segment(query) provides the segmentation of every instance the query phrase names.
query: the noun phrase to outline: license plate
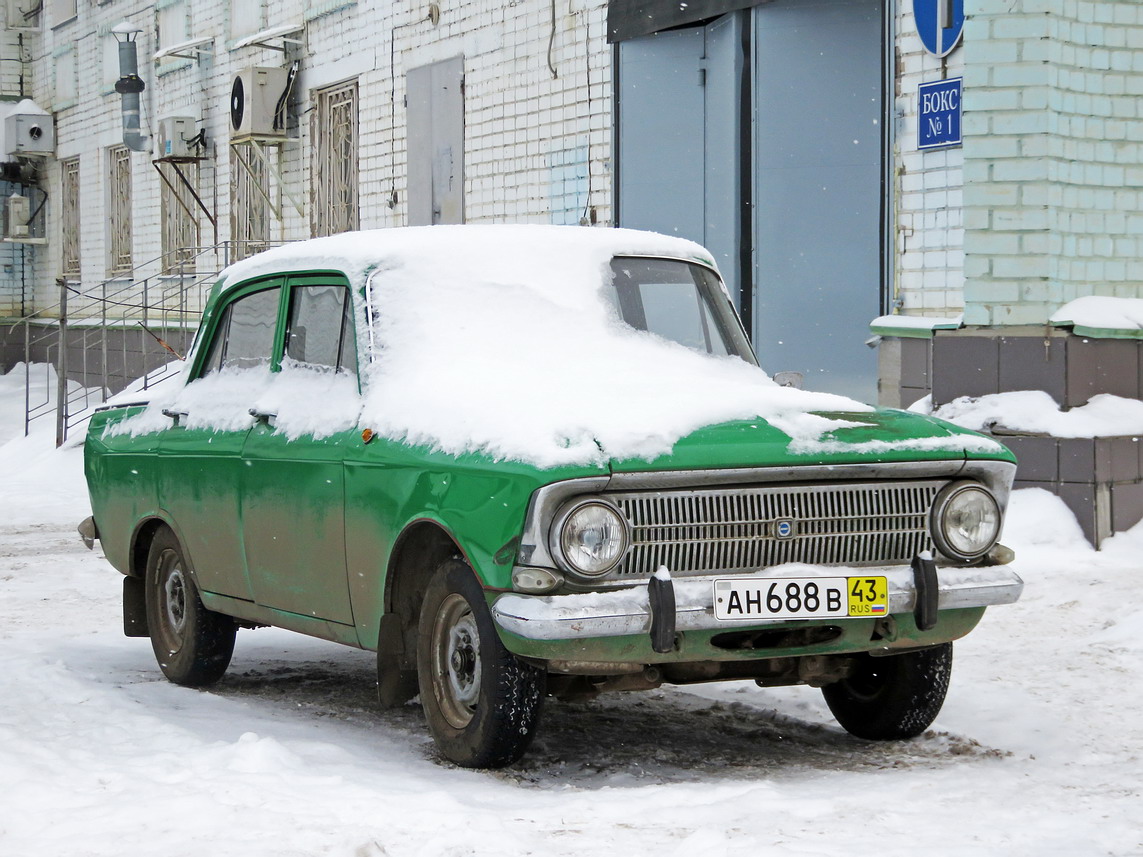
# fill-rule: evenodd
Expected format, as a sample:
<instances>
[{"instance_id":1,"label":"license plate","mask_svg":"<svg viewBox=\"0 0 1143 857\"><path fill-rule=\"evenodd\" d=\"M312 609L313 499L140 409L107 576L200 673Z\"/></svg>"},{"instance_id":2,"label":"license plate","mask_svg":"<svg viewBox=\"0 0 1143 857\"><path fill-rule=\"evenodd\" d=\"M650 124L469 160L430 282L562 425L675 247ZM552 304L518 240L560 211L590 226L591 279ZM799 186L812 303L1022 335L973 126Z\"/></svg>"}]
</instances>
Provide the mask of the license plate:
<instances>
[{"instance_id":1,"label":"license plate","mask_svg":"<svg viewBox=\"0 0 1143 857\"><path fill-rule=\"evenodd\" d=\"M866 577L794 578L741 578L714 580L714 605L716 618L720 620L760 620L809 619L880 616L888 614L888 594L887 577Z\"/></svg>"}]
</instances>

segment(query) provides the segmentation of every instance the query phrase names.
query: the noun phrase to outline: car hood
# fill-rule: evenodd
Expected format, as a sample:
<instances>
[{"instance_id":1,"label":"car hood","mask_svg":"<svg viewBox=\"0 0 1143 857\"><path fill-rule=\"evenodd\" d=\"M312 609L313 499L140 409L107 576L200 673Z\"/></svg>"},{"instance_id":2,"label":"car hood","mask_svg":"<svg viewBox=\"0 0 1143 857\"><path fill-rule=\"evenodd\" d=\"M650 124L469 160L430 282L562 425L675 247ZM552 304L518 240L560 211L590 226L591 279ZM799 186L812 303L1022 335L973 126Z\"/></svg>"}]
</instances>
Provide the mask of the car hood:
<instances>
[{"instance_id":1,"label":"car hood","mask_svg":"<svg viewBox=\"0 0 1143 857\"><path fill-rule=\"evenodd\" d=\"M796 440L761 418L732 421L706 426L681 438L670 452L651 461L635 459L611 460L612 472L632 472L836 464L955 460L970 458L1015 461L1014 457L1003 445L985 436L932 417L899 410L879 409L871 411L822 413L818 415L845 424L811 440Z\"/></svg>"}]
</instances>

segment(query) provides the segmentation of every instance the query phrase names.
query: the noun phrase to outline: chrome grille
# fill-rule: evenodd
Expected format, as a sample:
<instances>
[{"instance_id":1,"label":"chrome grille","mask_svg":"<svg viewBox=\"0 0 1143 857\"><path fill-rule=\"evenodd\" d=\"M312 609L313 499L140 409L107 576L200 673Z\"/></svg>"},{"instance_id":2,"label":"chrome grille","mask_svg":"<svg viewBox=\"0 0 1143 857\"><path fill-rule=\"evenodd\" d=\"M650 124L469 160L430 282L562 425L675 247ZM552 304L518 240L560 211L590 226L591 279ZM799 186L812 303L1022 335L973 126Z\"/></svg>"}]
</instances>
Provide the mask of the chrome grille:
<instances>
[{"instance_id":1,"label":"chrome grille","mask_svg":"<svg viewBox=\"0 0 1143 857\"><path fill-rule=\"evenodd\" d=\"M632 527L632 546L613 574L620 577L645 576L664 566L675 575L747 571L790 562L820 564L859 565L907 562L920 551L933 550L927 524L929 511L943 481L753 487L691 491L637 492L607 495L626 516ZM789 537L777 536L782 523L790 527Z\"/></svg>"}]
</instances>

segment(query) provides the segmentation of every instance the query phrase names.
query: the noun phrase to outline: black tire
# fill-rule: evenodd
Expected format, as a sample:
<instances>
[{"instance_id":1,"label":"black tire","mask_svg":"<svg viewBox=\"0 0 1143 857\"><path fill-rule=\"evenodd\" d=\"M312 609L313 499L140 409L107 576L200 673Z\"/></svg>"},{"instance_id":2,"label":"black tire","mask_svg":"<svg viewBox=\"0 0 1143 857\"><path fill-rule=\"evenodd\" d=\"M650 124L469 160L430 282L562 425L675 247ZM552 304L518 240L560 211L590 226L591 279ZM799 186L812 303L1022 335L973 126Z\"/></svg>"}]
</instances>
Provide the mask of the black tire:
<instances>
[{"instance_id":1,"label":"black tire","mask_svg":"<svg viewBox=\"0 0 1143 857\"><path fill-rule=\"evenodd\" d=\"M527 750L539 721L546 683L546 672L516 658L501 643L477 579L466 562L450 558L438 568L426 592L420 614L417 649L420 698L430 732L442 756L463 767L496 768L516 762Z\"/></svg>"},{"instance_id":2,"label":"black tire","mask_svg":"<svg viewBox=\"0 0 1143 857\"><path fill-rule=\"evenodd\" d=\"M231 617L208 610L204 607L177 538L165 527L155 535L148 554L145 583L145 601L149 632L156 659L164 675L171 681L181 685L199 687L215 683L225 673L233 653L237 626Z\"/></svg>"},{"instance_id":3,"label":"black tire","mask_svg":"<svg viewBox=\"0 0 1143 857\"><path fill-rule=\"evenodd\" d=\"M951 674L953 649L951 642L927 649L885 657L859 656L852 676L822 688L827 704L841 726L856 737L873 740L892 740L913 738L924 732L936 718L944 702Z\"/></svg>"}]
</instances>

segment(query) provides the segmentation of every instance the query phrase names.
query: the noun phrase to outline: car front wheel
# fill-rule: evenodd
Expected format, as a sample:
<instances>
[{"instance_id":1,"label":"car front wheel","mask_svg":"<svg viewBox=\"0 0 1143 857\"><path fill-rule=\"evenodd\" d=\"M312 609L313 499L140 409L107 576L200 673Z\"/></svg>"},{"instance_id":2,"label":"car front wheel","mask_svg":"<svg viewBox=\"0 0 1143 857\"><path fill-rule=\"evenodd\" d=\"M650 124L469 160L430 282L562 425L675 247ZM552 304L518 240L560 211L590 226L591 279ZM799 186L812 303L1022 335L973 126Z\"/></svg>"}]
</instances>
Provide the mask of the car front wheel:
<instances>
[{"instance_id":1,"label":"car front wheel","mask_svg":"<svg viewBox=\"0 0 1143 857\"><path fill-rule=\"evenodd\" d=\"M481 588L467 562L450 558L439 567L426 592L419 619L418 640L418 674L422 706L431 733L443 757L463 767L496 768L516 762L528 748L538 723L545 690L545 671L519 660L503 646L496 631Z\"/></svg>"},{"instance_id":2,"label":"car front wheel","mask_svg":"<svg viewBox=\"0 0 1143 857\"><path fill-rule=\"evenodd\" d=\"M233 653L237 628L233 618L205 609L179 543L173 532L165 528L154 537L148 554L145 593L147 620L153 649L160 668L168 679L178 684L197 687L214 683L225 673Z\"/></svg>"},{"instance_id":3,"label":"car front wheel","mask_svg":"<svg viewBox=\"0 0 1143 857\"><path fill-rule=\"evenodd\" d=\"M854 736L872 740L889 740L913 738L921 734L934 721L942 706L947 692L952 666L952 642L926 649L897 655L876 657L866 654L859 656L851 676L822 688L827 704L841 726Z\"/></svg>"}]
</instances>

